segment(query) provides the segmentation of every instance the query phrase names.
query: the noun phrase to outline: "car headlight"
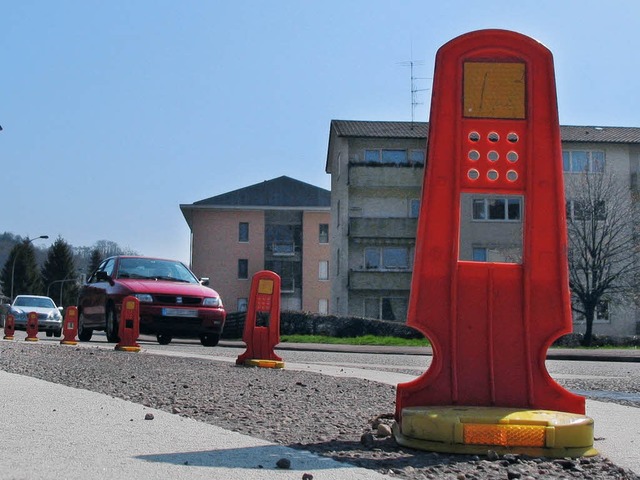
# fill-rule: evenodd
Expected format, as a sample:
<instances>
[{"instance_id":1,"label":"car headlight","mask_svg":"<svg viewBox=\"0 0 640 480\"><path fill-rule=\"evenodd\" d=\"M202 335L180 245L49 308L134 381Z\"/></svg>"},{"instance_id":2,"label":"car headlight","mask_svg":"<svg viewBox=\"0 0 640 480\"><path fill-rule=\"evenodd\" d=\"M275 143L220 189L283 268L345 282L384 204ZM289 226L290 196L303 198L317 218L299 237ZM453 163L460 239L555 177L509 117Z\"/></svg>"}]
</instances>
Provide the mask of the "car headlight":
<instances>
[{"instance_id":1,"label":"car headlight","mask_svg":"<svg viewBox=\"0 0 640 480\"><path fill-rule=\"evenodd\" d=\"M57 320L61 319L61 315L59 311L52 311L47 315L47 319L53 320Z\"/></svg>"},{"instance_id":2,"label":"car headlight","mask_svg":"<svg viewBox=\"0 0 640 480\"><path fill-rule=\"evenodd\" d=\"M27 316L27 314L25 311L18 309L12 309L10 313L14 316L15 320L26 320Z\"/></svg>"},{"instance_id":3,"label":"car headlight","mask_svg":"<svg viewBox=\"0 0 640 480\"><path fill-rule=\"evenodd\" d=\"M203 305L203 306L220 307L222 306L222 301L221 303L220 297L206 297L208 298L204 298Z\"/></svg>"},{"instance_id":4,"label":"car headlight","mask_svg":"<svg viewBox=\"0 0 640 480\"><path fill-rule=\"evenodd\" d=\"M148 294L133 294L133 296L139 300L141 302L147 303L151 303L153 302L153 298L152 295Z\"/></svg>"}]
</instances>

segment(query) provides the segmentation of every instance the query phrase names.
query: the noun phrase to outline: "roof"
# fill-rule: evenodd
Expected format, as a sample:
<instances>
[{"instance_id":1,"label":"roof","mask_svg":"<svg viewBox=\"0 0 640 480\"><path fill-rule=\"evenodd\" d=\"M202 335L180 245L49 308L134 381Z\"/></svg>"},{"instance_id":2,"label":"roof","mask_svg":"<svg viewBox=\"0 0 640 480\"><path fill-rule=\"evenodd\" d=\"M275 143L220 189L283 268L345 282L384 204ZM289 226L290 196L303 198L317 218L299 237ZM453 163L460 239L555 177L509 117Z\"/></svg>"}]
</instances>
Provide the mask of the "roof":
<instances>
[{"instance_id":1,"label":"roof","mask_svg":"<svg viewBox=\"0 0 640 480\"><path fill-rule=\"evenodd\" d=\"M286 176L276 178L198 201L194 202L194 206L236 206L283 207L330 207L330 191Z\"/></svg>"},{"instance_id":2,"label":"roof","mask_svg":"<svg viewBox=\"0 0 640 480\"><path fill-rule=\"evenodd\" d=\"M371 121L332 120L331 127L337 136L346 137L393 138L427 138L429 123L425 122L405 122ZM616 143L640 143L640 128L634 127L611 127L589 126L560 126L562 142Z\"/></svg>"}]
</instances>

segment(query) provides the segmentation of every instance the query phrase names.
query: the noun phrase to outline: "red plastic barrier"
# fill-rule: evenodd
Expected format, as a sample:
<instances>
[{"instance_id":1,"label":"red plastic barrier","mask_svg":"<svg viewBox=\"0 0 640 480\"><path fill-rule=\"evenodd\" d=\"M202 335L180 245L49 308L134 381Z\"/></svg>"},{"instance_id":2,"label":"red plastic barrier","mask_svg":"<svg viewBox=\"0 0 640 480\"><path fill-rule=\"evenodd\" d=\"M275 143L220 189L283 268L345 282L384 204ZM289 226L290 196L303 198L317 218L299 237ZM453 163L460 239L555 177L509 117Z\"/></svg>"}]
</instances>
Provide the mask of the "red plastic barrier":
<instances>
[{"instance_id":1,"label":"red plastic barrier","mask_svg":"<svg viewBox=\"0 0 640 480\"><path fill-rule=\"evenodd\" d=\"M136 297L128 296L123 299L119 327L119 333L120 341L115 347L116 350L129 351L140 351L140 346L136 343L139 336L139 301Z\"/></svg>"},{"instance_id":2,"label":"red plastic barrier","mask_svg":"<svg viewBox=\"0 0 640 480\"><path fill-rule=\"evenodd\" d=\"M5 320L4 329L4 339L7 340L12 340L14 339L15 327L15 319L13 315L12 314L8 314Z\"/></svg>"},{"instance_id":3,"label":"red plastic barrier","mask_svg":"<svg viewBox=\"0 0 640 480\"><path fill-rule=\"evenodd\" d=\"M60 342L61 344L70 345L75 345L79 342L76 339L78 328L78 308L74 306L71 306L66 309L63 327L63 338Z\"/></svg>"},{"instance_id":4,"label":"red plastic barrier","mask_svg":"<svg viewBox=\"0 0 640 480\"><path fill-rule=\"evenodd\" d=\"M27 318L26 331L27 335L25 339L27 341L38 341L37 335L38 333L38 314L35 312L30 312Z\"/></svg>"},{"instance_id":5,"label":"red plastic barrier","mask_svg":"<svg viewBox=\"0 0 640 480\"><path fill-rule=\"evenodd\" d=\"M445 44L436 55L426 167L417 232L416 249L407 324L428 336L434 349L430 369L414 381L398 385L395 417L399 419L404 407L441 405L494 406L552 410L584 414L585 399L565 390L550 377L545 366L546 351L555 338L572 330L568 281L566 220L561 148L552 53L539 42L518 33L501 30L486 30L465 34ZM460 253L476 245L462 245L461 228L479 229L491 215L503 215L503 220L492 225L521 224L521 260L483 261ZM513 201L518 209L489 213L481 208L496 198ZM474 214L462 208L473 199ZM494 238L482 239L488 246Z\"/></svg>"},{"instance_id":6,"label":"red plastic barrier","mask_svg":"<svg viewBox=\"0 0 640 480\"><path fill-rule=\"evenodd\" d=\"M236 359L236 364L244 364L246 360L271 360L279 362L283 360L274 352L274 348L280 341L280 305L281 279L275 272L263 270L256 273L252 279L248 308L244 328L243 339L248 349Z\"/></svg>"}]
</instances>

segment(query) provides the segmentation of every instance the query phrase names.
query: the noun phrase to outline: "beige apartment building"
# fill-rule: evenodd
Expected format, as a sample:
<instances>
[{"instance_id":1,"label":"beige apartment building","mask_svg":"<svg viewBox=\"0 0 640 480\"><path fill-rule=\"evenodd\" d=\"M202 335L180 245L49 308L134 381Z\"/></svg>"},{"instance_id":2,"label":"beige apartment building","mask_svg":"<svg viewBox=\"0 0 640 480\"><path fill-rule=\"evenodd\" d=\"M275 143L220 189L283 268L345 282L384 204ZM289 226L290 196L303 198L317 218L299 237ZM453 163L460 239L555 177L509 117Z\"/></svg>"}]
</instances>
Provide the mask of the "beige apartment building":
<instances>
[{"instance_id":1,"label":"beige apartment building","mask_svg":"<svg viewBox=\"0 0 640 480\"><path fill-rule=\"evenodd\" d=\"M287 177L283 176L189 204L181 204L180 208L191 231L191 267L197 276L210 278L211 286L219 292L228 312L246 311L252 275L261 270L272 270L281 276L281 310L300 310L318 313L328 313L330 305L329 257L330 191Z\"/></svg>"},{"instance_id":2,"label":"beige apartment building","mask_svg":"<svg viewBox=\"0 0 640 480\"><path fill-rule=\"evenodd\" d=\"M331 177L331 279L330 312L339 315L350 315L404 321L406 316L413 265L415 238L425 160L428 122L393 122L332 120L330 127L326 171ZM587 171L594 173L613 172L625 185L631 201L635 201L638 190L638 176L640 161L640 128L561 126L565 180ZM461 202L460 259L479 261L519 261L522 234L522 204L507 198L494 198L490 206L487 199L466 195ZM609 305L600 311L594 325L594 333L606 335L632 335L640 333L640 314L634 306ZM583 319L576 317L573 322L577 332L582 330Z\"/></svg>"}]
</instances>

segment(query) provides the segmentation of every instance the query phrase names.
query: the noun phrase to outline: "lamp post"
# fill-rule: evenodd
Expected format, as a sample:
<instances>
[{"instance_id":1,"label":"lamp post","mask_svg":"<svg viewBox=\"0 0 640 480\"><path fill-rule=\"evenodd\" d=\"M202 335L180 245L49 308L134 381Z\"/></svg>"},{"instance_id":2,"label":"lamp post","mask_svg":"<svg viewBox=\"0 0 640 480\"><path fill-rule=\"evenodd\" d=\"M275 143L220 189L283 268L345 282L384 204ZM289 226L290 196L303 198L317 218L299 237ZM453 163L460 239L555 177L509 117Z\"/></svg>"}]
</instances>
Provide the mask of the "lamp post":
<instances>
[{"instance_id":1,"label":"lamp post","mask_svg":"<svg viewBox=\"0 0 640 480\"><path fill-rule=\"evenodd\" d=\"M19 255L20 251L21 250L17 250L13 262L12 266L11 287L11 301L13 301L14 283L14 278L16 261ZM27 245L34 241L38 239L47 239L50 237L47 235L41 235L41 236L31 239L27 238L23 243Z\"/></svg>"}]
</instances>

